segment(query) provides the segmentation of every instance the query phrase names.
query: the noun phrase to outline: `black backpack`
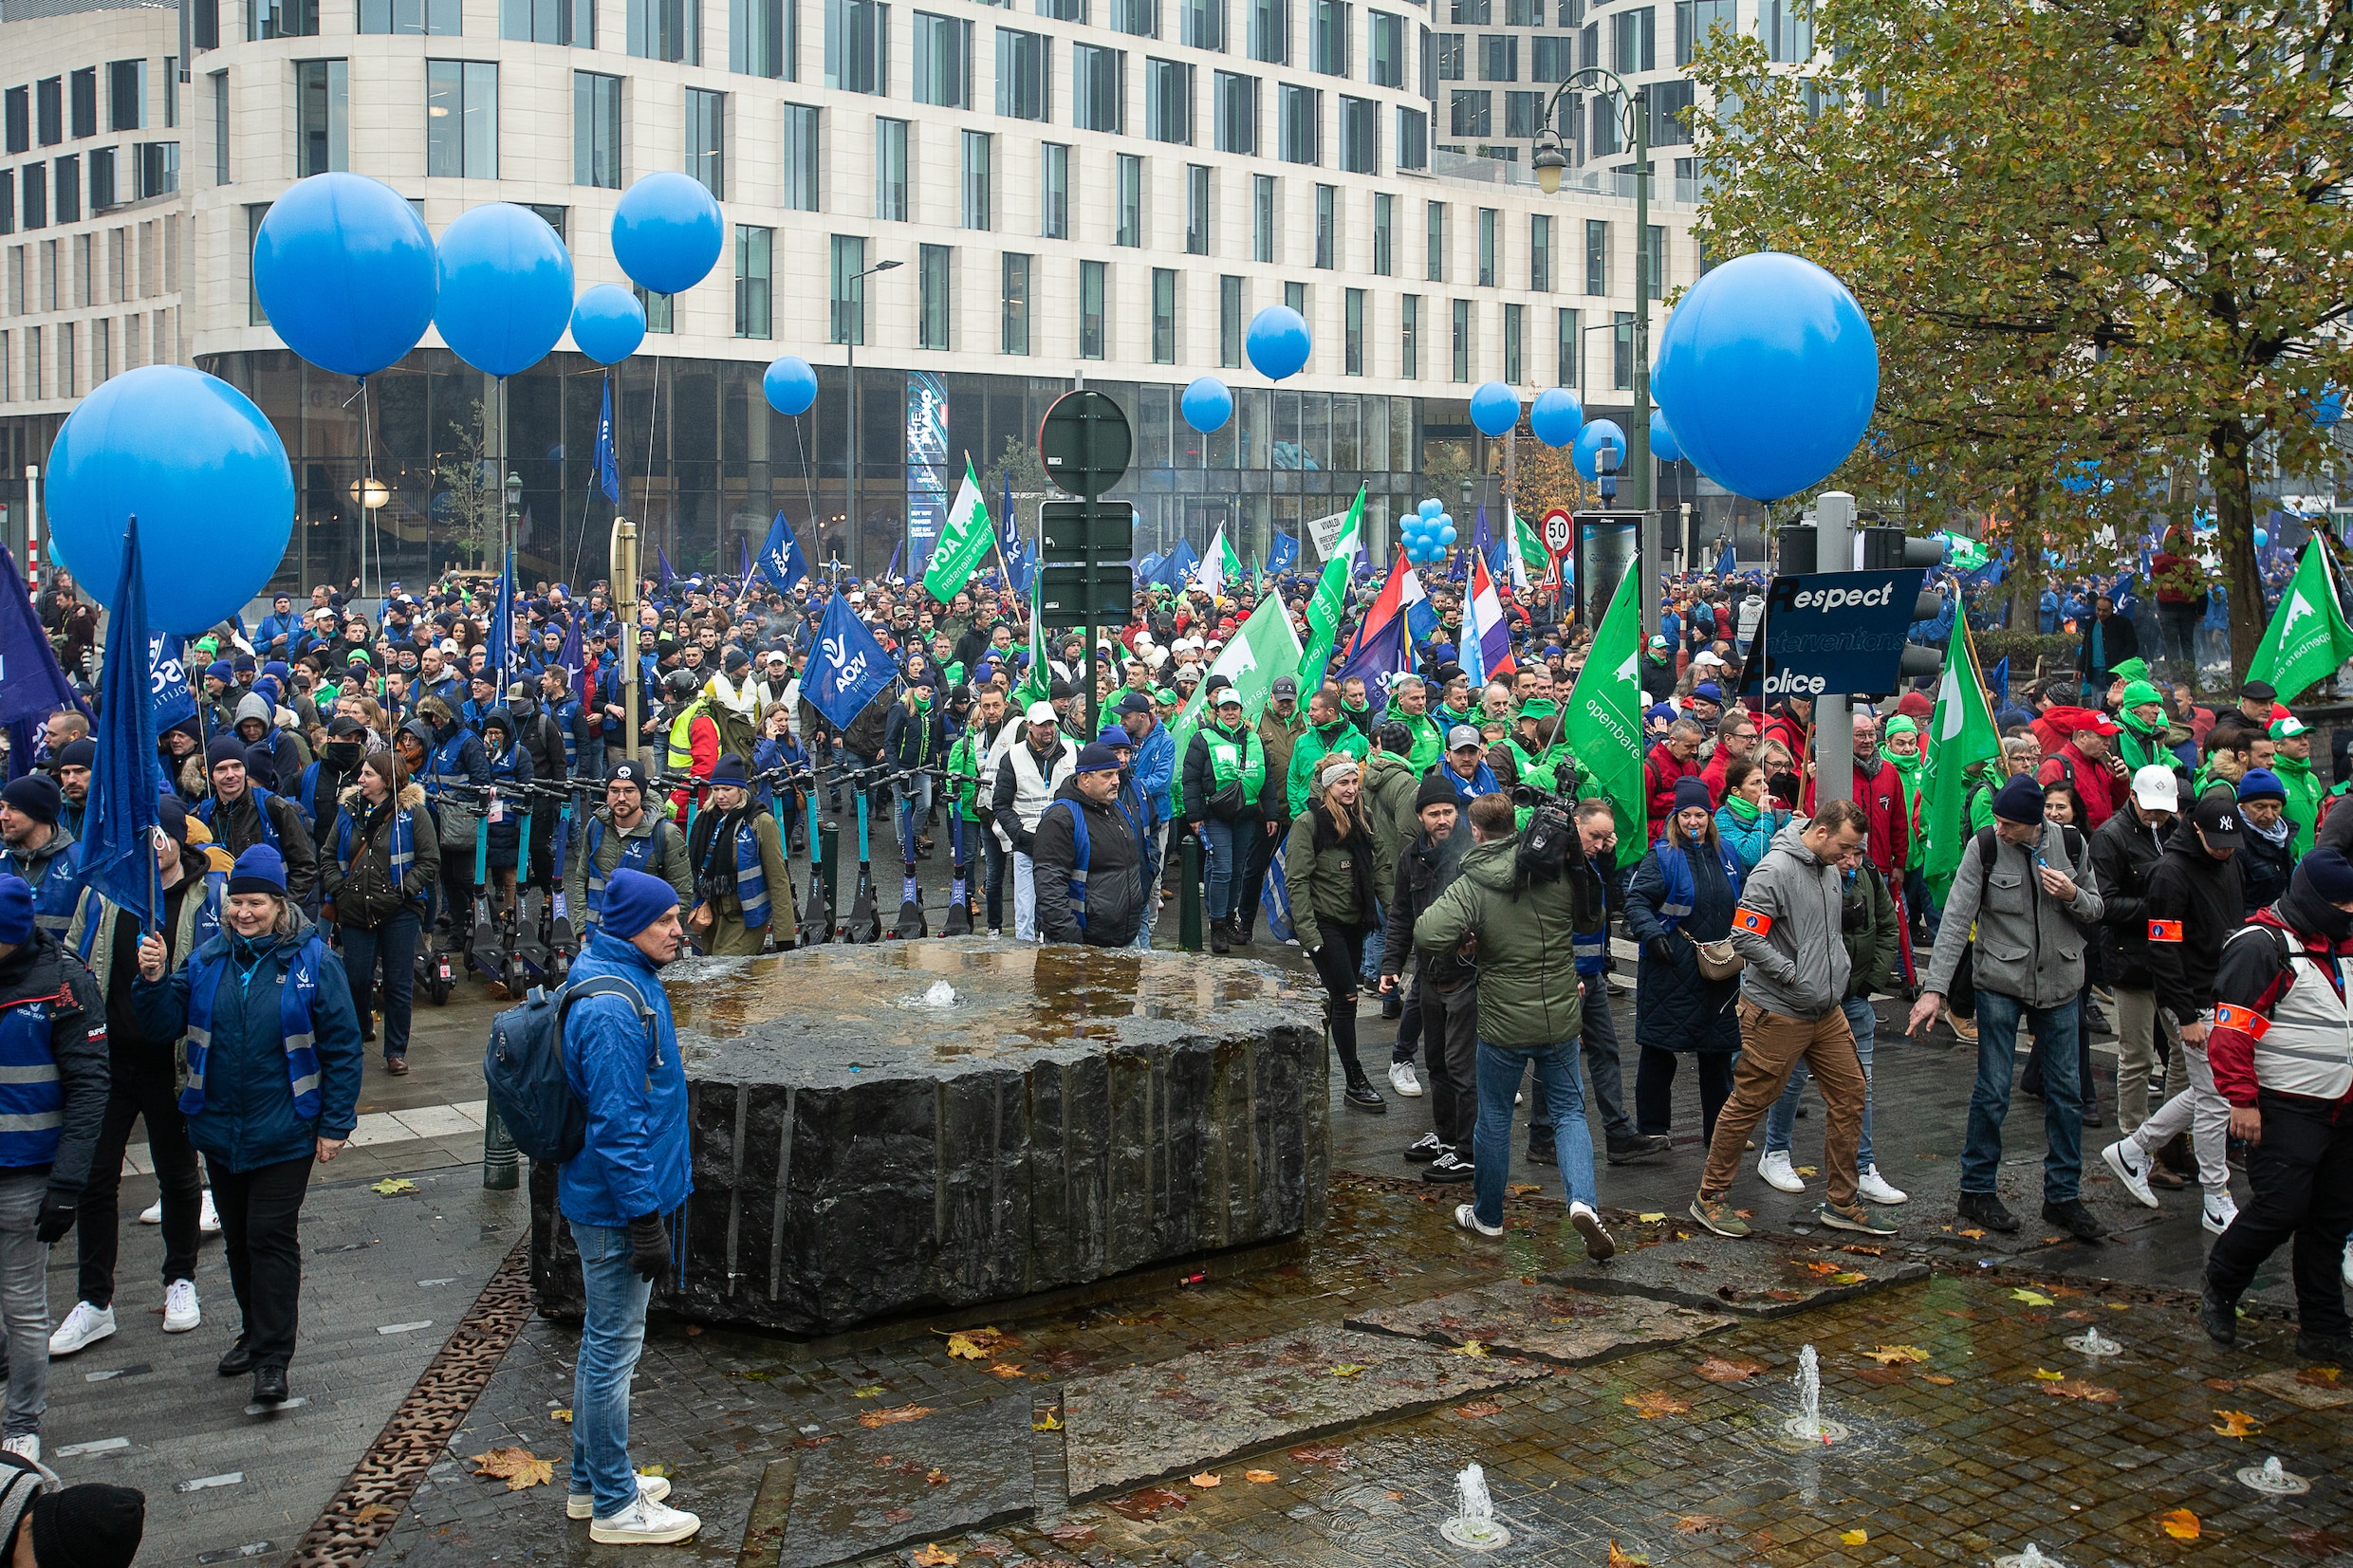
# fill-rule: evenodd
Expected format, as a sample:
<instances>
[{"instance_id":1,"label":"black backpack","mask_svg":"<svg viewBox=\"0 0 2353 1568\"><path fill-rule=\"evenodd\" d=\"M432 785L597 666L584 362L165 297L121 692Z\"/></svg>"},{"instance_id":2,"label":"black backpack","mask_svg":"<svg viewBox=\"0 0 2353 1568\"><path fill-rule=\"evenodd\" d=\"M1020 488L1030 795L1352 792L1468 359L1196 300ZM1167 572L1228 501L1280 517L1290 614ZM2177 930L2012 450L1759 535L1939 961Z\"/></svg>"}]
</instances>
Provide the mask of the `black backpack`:
<instances>
[{"instance_id":1,"label":"black backpack","mask_svg":"<svg viewBox=\"0 0 2353 1568\"><path fill-rule=\"evenodd\" d=\"M656 1015L632 984L617 976L597 976L549 992L535 987L523 1003L495 1016L483 1062L489 1098L519 1151L535 1162L565 1162L577 1155L584 1145L587 1113L569 1088L563 1055L563 1024L572 1003L590 996L610 995L625 998L647 1033L650 1046L657 1049Z\"/></svg>"},{"instance_id":2,"label":"black backpack","mask_svg":"<svg viewBox=\"0 0 2353 1568\"><path fill-rule=\"evenodd\" d=\"M1965 944L1947 990L1947 1005L1955 1016L1965 1020L1973 1018L1976 993L1973 977L1973 941ZM1999 843L1997 832L1991 826L1978 830L1974 838L1980 858L1980 877L1979 901L1982 908ZM2084 838L2074 824L2061 824L2070 876L2082 858Z\"/></svg>"}]
</instances>

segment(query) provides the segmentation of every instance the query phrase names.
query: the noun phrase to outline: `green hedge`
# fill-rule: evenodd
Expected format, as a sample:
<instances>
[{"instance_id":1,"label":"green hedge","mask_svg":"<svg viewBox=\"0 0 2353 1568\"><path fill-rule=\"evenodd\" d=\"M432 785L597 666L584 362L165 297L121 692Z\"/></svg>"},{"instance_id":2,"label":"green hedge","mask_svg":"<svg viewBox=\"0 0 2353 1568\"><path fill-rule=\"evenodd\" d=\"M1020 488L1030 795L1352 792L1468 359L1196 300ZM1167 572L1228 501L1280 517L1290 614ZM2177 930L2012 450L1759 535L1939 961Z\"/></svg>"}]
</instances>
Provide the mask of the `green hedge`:
<instances>
[{"instance_id":1,"label":"green hedge","mask_svg":"<svg viewBox=\"0 0 2353 1568\"><path fill-rule=\"evenodd\" d=\"M1989 669L2006 656L2010 659L2010 677L2014 688L2034 677L2038 657L2046 674L2075 666L2082 639L2074 634L2043 635L2037 632L1997 630L1974 635L1973 644L1982 669Z\"/></svg>"}]
</instances>

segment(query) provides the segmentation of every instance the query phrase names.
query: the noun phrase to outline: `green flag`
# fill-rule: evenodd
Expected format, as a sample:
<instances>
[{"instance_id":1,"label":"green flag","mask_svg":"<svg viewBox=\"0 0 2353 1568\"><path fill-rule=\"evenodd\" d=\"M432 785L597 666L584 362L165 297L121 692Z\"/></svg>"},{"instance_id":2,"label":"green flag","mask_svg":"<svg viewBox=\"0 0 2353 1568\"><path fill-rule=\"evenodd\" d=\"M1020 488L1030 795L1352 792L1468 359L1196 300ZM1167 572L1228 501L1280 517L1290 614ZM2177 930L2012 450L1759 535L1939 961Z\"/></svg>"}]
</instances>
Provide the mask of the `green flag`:
<instances>
[{"instance_id":1,"label":"green flag","mask_svg":"<svg viewBox=\"0 0 2353 1568\"><path fill-rule=\"evenodd\" d=\"M1923 873L1936 901L1942 904L1971 837L1967 801L1971 768L2000 754L2000 738L1965 627L1954 636L1929 729L1929 753L1921 779L1919 813L1926 843Z\"/></svg>"},{"instance_id":2,"label":"green flag","mask_svg":"<svg viewBox=\"0 0 2353 1568\"><path fill-rule=\"evenodd\" d=\"M925 591L945 604L965 588L993 546L993 529L968 456L967 470L957 491L947 521L930 557L921 581Z\"/></svg>"},{"instance_id":3,"label":"green flag","mask_svg":"<svg viewBox=\"0 0 2353 1568\"><path fill-rule=\"evenodd\" d=\"M1043 572L1032 573L1029 596L1029 657L1027 671L1010 697L1011 711L1016 723L1025 716L1027 708L1034 702L1049 700L1053 676L1047 660L1046 630L1043 623L1041 594Z\"/></svg>"},{"instance_id":4,"label":"green flag","mask_svg":"<svg viewBox=\"0 0 2353 1568\"><path fill-rule=\"evenodd\" d=\"M1592 785L1589 792L1612 802L1621 847L1618 863L1626 865L1647 846L1647 805L1644 790L1641 715L1643 705L1639 665L1641 636L1640 574L1631 561L1615 590L1574 687L1564 720L1563 735Z\"/></svg>"},{"instance_id":5,"label":"green flag","mask_svg":"<svg viewBox=\"0 0 2353 1568\"><path fill-rule=\"evenodd\" d=\"M1365 489L1362 484L1320 577L1306 612L1310 631L1309 639L1298 668L1302 691L1310 694L1321 686L1335 647L1337 631L1343 614L1354 559L1360 545Z\"/></svg>"},{"instance_id":6,"label":"green flag","mask_svg":"<svg viewBox=\"0 0 2353 1568\"><path fill-rule=\"evenodd\" d=\"M2296 571L2256 650L2248 671L2248 679L2269 681L2284 703L2319 681L2331 677L2353 652L2353 633L2341 611L2325 545L2317 539L2308 543Z\"/></svg>"},{"instance_id":7,"label":"green flag","mask_svg":"<svg viewBox=\"0 0 2353 1568\"><path fill-rule=\"evenodd\" d=\"M1274 680L1298 672L1302 649L1279 597L1270 596L1253 611L1210 668L1209 675L1222 675L1232 682L1248 723L1255 723L1263 710ZM1181 765L1202 717L1202 709L1209 683L1205 677L1170 726L1178 766L1173 793L1176 808L1182 809Z\"/></svg>"},{"instance_id":8,"label":"green flag","mask_svg":"<svg viewBox=\"0 0 2353 1568\"><path fill-rule=\"evenodd\" d=\"M1519 592L1526 593L1548 573L1550 554L1540 534L1514 511L1510 540L1511 584Z\"/></svg>"}]
</instances>

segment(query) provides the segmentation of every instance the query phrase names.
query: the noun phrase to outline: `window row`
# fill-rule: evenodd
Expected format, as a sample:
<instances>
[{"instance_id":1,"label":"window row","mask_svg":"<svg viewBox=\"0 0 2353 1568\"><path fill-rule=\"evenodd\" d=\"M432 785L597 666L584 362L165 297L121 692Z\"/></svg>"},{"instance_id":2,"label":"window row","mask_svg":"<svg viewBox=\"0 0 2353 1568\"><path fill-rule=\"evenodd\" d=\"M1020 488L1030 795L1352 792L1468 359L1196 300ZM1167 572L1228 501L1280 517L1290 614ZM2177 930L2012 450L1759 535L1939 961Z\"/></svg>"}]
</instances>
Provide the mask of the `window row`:
<instances>
[{"instance_id":1,"label":"window row","mask_svg":"<svg viewBox=\"0 0 2353 1568\"><path fill-rule=\"evenodd\" d=\"M0 299L9 316L135 302L177 288L178 232L175 220L167 219L14 245L0 253L0 271L5 271L5 289Z\"/></svg>"},{"instance_id":2,"label":"window row","mask_svg":"<svg viewBox=\"0 0 2353 1568\"><path fill-rule=\"evenodd\" d=\"M95 66L6 89L0 96L0 142L9 156L21 155L38 146L45 148L104 134L176 126L176 100L172 87L178 65L176 58L164 57L160 73L152 73L147 59L113 61L102 68ZM159 81L158 117L149 98ZM104 113L101 113L101 79L104 83Z\"/></svg>"},{"instance_id":3,"label":"window row","mask_svg":"<svg viewBox=\"0 0 2353 1568\"><path fill-rule=\"evenodd\" d=\"M78 397L118 373L151 363L177 363L176 311L167 308L146 313L0 331L0 404Z\"/></svg>"},{"instance_id":4,"label":"window row","mask_svg":"<svg viewBox=\"0 0 2353 1568\"><path fill-rule=\"evenodd\" d=\"M99 148L0 171L0 235L79 221L86 212L100 213L127 203L171 194L178 189L178 142L149 142Z\"/></svg>"}]
</instances>

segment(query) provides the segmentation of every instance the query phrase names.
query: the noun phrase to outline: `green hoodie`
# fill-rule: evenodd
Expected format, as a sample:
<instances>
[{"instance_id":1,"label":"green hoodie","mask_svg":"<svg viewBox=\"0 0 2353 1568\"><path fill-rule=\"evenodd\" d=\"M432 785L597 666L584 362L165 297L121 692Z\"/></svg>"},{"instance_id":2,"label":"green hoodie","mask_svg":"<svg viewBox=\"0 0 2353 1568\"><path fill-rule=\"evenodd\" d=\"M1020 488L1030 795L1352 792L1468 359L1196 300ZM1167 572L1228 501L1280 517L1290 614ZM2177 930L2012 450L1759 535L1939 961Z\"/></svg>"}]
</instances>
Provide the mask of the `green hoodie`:
<instances>
[{"instance_id":1,"label":"green hoodie","mask_svg":"<svg viewBox=\"0 0 2353 1568\"><path fill-rule=\"evenodd\" d=\"M1467 935L1478 938L1477 1004L1481 1042L1521 1048L1572 1042L1583 1031L1580 980L1575 965L1565 961L1574 929L1579 888L1599 895L1589 877L1574 870L1557 881L1532 883L1525 895L1513 895L1513 875L1518 840L1506 839L1474 844L1465 856L1460 876L1415 923L1415 943L1426 954L1452 954Z\"/></svg>"},{"instance_id":2,"label":"green hoodie","mask_svg":"<svg viewBox=\"0 0 2353 1568\"><path fill-rule=\"evenodd\" d=\"M1320 729L1311 726L1300 734L1292 749L1286 784L1287 802L1290 815L1296 818L1306 813L1315 768L1328 753L1335 751L1362 759L1370 750L1366 738L1344 716Z\"/></svg>"},{"instance_id":3,"label":"green hoodie","mask_svg":"<svg viewBox=\"0 0 2353 1568\"><path fill-rule=\"evenodd\" d=\"M1918 752L1908 758L1888 749L1883 741L1880 753L1881 759L1896 768L1903 780L1906 798L1914 802L1916 820L1910 832L1906 870L1923 864L1925 856L1925 836L1919 831L1918 820L1921 784L1926 766L1925 755ZM1888 721L1885 733L1888 738L1900 733L1920 734L1919 728L1907 716L1899 715Z\"/></svg>"},{"instance_id":4,"label":"green hoodie","mask_svg":"<svg viewBox=\"0 0 2353 1568\"><path fill-rule=\"evenodd\" d=\"M2293 853L2299 860L2313 848L2321 802L2326 791L2314 773L2309 760L2276 755L2270 768L2280 779L2286 794L2285 815L2293 825Z\"/></svg>"}]
</instances>

